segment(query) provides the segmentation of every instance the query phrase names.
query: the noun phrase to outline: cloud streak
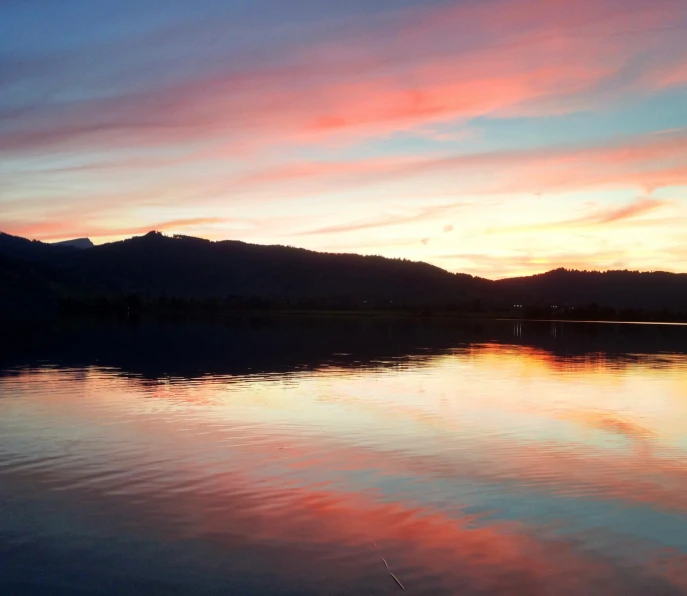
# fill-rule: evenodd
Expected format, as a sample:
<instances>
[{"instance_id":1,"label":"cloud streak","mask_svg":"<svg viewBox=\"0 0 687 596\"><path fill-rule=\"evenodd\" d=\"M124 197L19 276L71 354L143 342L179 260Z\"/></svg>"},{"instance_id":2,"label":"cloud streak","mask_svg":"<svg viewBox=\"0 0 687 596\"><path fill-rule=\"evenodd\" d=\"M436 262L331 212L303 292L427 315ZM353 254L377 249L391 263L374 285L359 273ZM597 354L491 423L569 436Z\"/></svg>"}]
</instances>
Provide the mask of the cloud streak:
<instances>
[{"instance_id":1,"label":"cloud streak","mask_svg":"<svg viewBox=\"0 0 687 596\"><path fill-rule=\"evenodd\" d=\"M324 188L332 186L353 188L409 179L428 178L450 184L456 194L501 194L557 192L605 188L639 188L648 192L664 186L687 185L687 133L679 130L659 135L652 134L626 137L607 143L564 145L530 149L494 151L427 157L422 155L340 162L302 162L284 166L271 167L225 182L227 188L239 190L259 190L278 184L280 190L292 184Z\"/></svg>"},{"instance_id":2,"label":"cloud streak","mask_svg":"<svg viewBox=\"0 0 687 596\"><path fill-rule=\"evenodd\" d=\"M558 221L488 229L486 233L502 233L527 232L574 227L598 226L623 222L654 211L670 204L670 201L648 198L641 198L629 204L601 209L582 216Z\"/></svg>"},{"instance_id":3,"label":"cloud streak","mask_svg":"<svg viewBox=\"0 0 687 596\"><path fill-rule=\"evenodd\" d=\"M578 108L563 99L570 96L592 105L598 84L614 76L618 87L632 93L634 81L621 80L625 68L648 50L669 56L681 33L661 30L681 18L680 4L667 0L650 5L632 0L621 9L611 0L582 0L573 15L563 5L523 0L500 0L496 2L450 6L435 5L379 15L358 34L349 25L330 41L318 40L305 57L301 48L284 43L262 64L242 55L240 49L220 46L210 68L176 81L162 79L156 84L118 94L114 92L66 101L47 100L30 114L13 119L0 141L1 152L33 151L39 149L80 148L117 144L128 146L154 146L193 141L227 139L245 144L281 141L304 142L334 135L383 135L432 123L499 113L524 114L535 108L540 112L561 113ZM660 85L670 85L672 80L644 66L641 76ZM217 68L231 57L231 65L246 60L244 68ZM619 31L636 32L632 35L618 35ZM113 53L104 57L115 62Z\"/></svg>"},{"instance_id":4,"label":"cloud streak","mask_svg":"<svg viewBox=\"0 0 687 596\"><path fill-rule=\"evenodd\" d=\"M564 231L582 255L604 254L603 230L636 224L660 206L658 197L627 205L630 197L670 187L675 217L684 216L680 203L687 180L687 122L684 117L687 9L681 0L581 0L573 6L565 0L502 0L447 2L440 0L363 3L257 0L249 6L198 0L192 8L177 2L162 13L152 4L118 3L117 19L106 19L91 5L73 13L52 2L32 16L20 2L0 5L0 177L0 217L6 230L48 240L80 236L111 239L156 228L172 231L190 230L219 238L239 233L244 240L276 242L297 238L307 248L323 248L344 239L353 250L379 246L385 255L441 260L441 255L459 252L492 256L509 252L496 241L479 245L482 231L523 225L522 196L541 196L536 216L553 222L531 230L532 245L514 244L509 250L564 255L544 231L547 226ZM440 202L465 205L449 234ZM657 250L666 251L660 231L676 228L666 221L644 239ZM598 211L570 220L586 201L598 205Z\"/></svg>"},{"instance_id":5,"label":"cloud streak","mask_svg":"<svg viewBox=\"0 0 687 596\"><path fill-rule=\"evenodd\" d=\"M567 222L562 222L562 225L568 225L583 224L598 225L617 222L636 217L643 214L653 211L668 204L668 201L648 198L642 198L631 204L617 208L605 209L581 218Z\"/></svg>"},{"instance_id":6,"label":"cloud streak","mask_svg":"<svg viewBox=\"0 0 687 596\"><path fill-rule=\"evenodd\" d=\"M465 205L461 203L456 203L447 205L439 205L422 208L418 213L407 215L391 215L371 220L333 226L323 227L291 234L295 236L301 236L344 233L399 225L418 222L440 215L451 212Z\"/></svg>"}]
</instances>

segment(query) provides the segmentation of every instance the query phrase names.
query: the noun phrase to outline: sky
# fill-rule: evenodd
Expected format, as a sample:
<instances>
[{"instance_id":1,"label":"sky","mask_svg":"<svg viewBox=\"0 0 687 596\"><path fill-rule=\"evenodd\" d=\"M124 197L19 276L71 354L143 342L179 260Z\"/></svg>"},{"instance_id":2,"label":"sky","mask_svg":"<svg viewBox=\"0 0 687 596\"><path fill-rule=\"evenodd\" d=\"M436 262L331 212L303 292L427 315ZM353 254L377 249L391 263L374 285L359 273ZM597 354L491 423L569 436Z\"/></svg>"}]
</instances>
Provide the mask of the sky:
<instances>
[{"instance_id":1,"label":"sky","mask_svg":"<svg viewBox=\"0 0 687 596\"><path fill-rule=\"evenodd\" d=\"M87 236L97 244L157 230L167 233L422 260L452 270L496 279L559 268L687 271L687 2L681 0L234 0L0 0L0 231L49 242Z\"/></svg>"}]
</instances>

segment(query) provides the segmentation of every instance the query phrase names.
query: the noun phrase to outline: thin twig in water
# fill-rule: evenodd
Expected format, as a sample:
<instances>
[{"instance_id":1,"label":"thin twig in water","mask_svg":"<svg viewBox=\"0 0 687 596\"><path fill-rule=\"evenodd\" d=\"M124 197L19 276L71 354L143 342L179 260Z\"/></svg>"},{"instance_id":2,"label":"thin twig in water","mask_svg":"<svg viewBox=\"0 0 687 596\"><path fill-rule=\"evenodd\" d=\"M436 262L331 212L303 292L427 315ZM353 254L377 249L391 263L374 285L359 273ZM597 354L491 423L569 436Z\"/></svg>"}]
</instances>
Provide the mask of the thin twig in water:
<instances>
[{"instance_id":1,"label":"thin twig in water","mask_svg":"<svg viewBox=\"0 0 687 596\"><path fill-rule=\"evenodd\" d=\"M401 589L405 591L405 588L398 578L391 572L389 572L389 574L395 581Z\"/></svg>"},{"instance_id":2,"label":"thin twig in water","mask_svg":"<svg viewBox=\"0 0 687 596\"><path fill-rule=\"evenodd\" d=\"M385 558L382 558L382 562L383 561L385 565L387 570L389 571L390 570L387 562Z\"/></svg>"}]
</instances>

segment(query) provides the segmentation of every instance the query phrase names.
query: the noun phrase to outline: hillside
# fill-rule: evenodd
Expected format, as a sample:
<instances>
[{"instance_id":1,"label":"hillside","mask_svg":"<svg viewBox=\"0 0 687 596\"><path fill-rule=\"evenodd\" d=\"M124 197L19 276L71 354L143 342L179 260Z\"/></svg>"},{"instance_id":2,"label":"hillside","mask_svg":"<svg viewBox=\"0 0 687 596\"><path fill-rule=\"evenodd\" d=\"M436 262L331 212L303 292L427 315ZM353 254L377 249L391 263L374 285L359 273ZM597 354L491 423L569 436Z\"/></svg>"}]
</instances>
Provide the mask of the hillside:
<instances>
[{"instance_id":1,"label":"hillside","mask_svg":"<svg viewBox=\"0 0 687 596\"><path fill-rule=\"evenodd\" d=\"M538 275L506 279L495 282L497 288L517 302L534 304L545 303L564 305L588 305L594 303L615 308L624 308L656 310L666 309L687 311L687 274L679 274L660 272L609 271L604 272L557 269Z\"/></svg>"},{"instance_id":2,"label":"hillside","mask_svg":"<svg viewBox=\"0 0 687 596\"><path fill-rule=\"evenodd\" d=\"M625 271L591 272L559 269L538 275L493 281L464 274L451 273L426 263L351 254L321 253L293 247L256 245L237 241L213 241L183 236L168 237L152 231L146 235L84 249L70 245L52 245L0 233L0 281L3 285L0 297L3 305L54 303L66 299L79 302L99 300L106 304L135 299L135 303L210 302L217 307L369 309L428 308L475 313L515 314L545 318L549 316L630 318L642 312L668 310L679 320L687 311L687 275L660 272L642 273ZM513 304L525 305L514 311ZM550 310L556 304L561 310Z\"/></svg>"},{"instance_id":3,"label":"hillside","mask_svg":"<svg viewBox=\"0 0 687 596\"><path fill-rule=\"evenodd\" d=\"M0 307L4 316L21 313L33 313L56 308L61 297L67 292L75 290L80 285L68 274L43 263L26 261L10 257L0 252Z\"/></svg>"},{"instance_id":4,"label":"hillside","mask_svg":"<svg viewBox=\"0 0 687 596\"><path fill-rule=\"evenodd\" d=\"M201 298L256 297L284 301L314 301L340 307L365 304L380 305L398 302L409 305L427 305L446 306L485 297L494 282L462 274L454 274L425 263L350 254L320 253L292 247L255 245L237 241L212 242L207 240L182 236L168 237L152 231L146 235L82 250L71 247L56 246L5 235L0 235L0 254L50 266L61 273L89 285L92 293L133 293L152 297Z\"/></svg>"}]
</instances>

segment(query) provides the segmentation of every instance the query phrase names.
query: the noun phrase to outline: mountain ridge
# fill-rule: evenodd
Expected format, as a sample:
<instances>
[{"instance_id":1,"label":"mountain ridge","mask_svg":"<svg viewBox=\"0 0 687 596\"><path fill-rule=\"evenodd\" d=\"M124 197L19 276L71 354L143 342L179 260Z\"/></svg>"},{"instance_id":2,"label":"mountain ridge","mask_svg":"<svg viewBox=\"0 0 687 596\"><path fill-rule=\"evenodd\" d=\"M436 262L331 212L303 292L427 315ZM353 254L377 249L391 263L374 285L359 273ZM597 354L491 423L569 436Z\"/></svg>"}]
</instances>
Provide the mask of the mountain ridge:
<instances>
[{"instance_id":1,"label":"mountain ridge","mask_svg":"<svg viewBox=\"0 0 687 596\"><path fill-rule=\"evenodd\" d=\"M636 269L575 269L559 267L543 272L527 275L518 275L494 279L474 275L462 272L451 272L436 265L423 261L393 257L385 257L378 255L364 255L359 253L320 251L288 245L276 244L261 244L231 239L213 240L179 234L167 235L154 229L146 233L124 239L101 244L95 244L87 237L55 242L45 242L35 239L30 239L0 231L0 253L3 249L1 242L2 237L13 239L29 244L50 247L63 247L70 248L75 247L75 243L87 242L94 248L116 245L146 238L156 238L183 239L213 245L229 244L256 247L271 248L275 247L324 255L345 255L385 259L391 261L402 261L423 264L456 275L461 275L493 282L502 282L508 280L523 280L548 276L564 272L569 273L601 274L623 272L643 275L660 273L668 275L687 276L687 272L675 272L660 270L641 271Z\"/></svg>"},{"instance_id":2,"label":"mountain ridge","mask_svg":"<svg viewBox=\"0 0 687 596\"><path fill-rule=\"evenodd\" d=\"M67 246L82 249L89 249L95 246L93 242L88 238L78 238L74 239L51 243L51 245L56 246Z\"/></svg>"},{"instance_id":3,"label":"mountain ridge","mask_svg":"<svg viewBox=\"0 0 687 596\"><path fill-rule=\"evenodd\" d=\"M143 300L212 300L226 303L247 303L285 307L358 309L363 308L426 308L471 312L508 312L525 306L531 310L564 307L591 308L667 310L687 312L687 274L666 272L600 271L582 271L559 268L537 275L491 280L463 273L453 273L424 262L348 253L326 253L288 246L252 244L236 240L214 241L182 235L168 236L152 231L144 235L82 249L69 244L49 244L0 233L0 253L13 273L6 280L14 288L21 276L39 264L42 291L58 297L105 298L135 294ZM22 263L9 266L8 259ZM31 287L37 287L35 273Z\"/></svg>"}]
</instances>

